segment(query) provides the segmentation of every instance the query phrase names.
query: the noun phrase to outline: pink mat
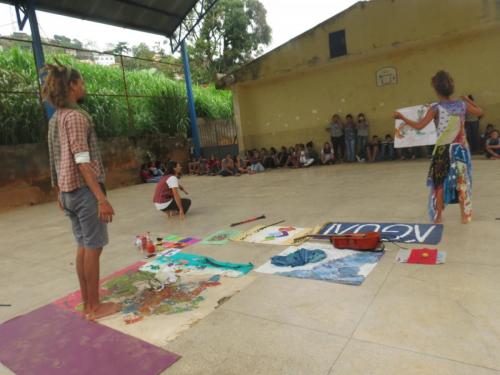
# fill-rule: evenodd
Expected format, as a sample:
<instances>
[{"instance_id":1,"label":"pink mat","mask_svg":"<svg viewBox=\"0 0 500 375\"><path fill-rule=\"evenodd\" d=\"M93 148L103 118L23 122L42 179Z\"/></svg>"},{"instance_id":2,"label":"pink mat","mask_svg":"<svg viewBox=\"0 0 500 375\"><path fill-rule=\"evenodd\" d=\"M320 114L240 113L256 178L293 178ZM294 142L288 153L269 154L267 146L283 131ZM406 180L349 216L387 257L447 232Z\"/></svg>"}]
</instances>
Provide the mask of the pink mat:
<instances>
[{"instance_id":1,"label":"pink mat","mask_svg":"<svg viewBox=\"0 0 500 375\"><path fill-rule=\"evenodd\" d=\"M115 374L140 375L159 374L178 360L180 356L97 323L90 322L75 313L69 312L53 304L49 304L25 315L17 317L0 325L0 361L18 375L42 375L46 374L79 375L111 375Z\"/></svg>"}]
</instances>

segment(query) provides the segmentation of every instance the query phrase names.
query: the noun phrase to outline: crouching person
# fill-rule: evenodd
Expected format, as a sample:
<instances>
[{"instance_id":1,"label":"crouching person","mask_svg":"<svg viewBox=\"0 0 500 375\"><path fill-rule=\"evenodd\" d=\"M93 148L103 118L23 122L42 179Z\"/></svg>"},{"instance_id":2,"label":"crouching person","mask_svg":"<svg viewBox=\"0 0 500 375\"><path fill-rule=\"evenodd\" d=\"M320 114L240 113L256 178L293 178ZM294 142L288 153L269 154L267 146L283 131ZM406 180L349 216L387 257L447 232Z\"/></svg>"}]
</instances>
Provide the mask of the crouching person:
<instances>
[{"instance_id":1,"label":"crouching person","mask_svg":"<svg viewBox=\"0 0 500 375\"><path fill-rule=\"evenodd\" d=\"M153 199L156 209L165 212L169 217L178 214L181 220L183 220L191 205L191 200L186 198L181 198L180 195L179 190L187 194L189 193L178 183L181 176L182 168L178 162L174 161L169 161L167 165L167 169L165 174L157 184Z\"/></svg>"}]
</instances>

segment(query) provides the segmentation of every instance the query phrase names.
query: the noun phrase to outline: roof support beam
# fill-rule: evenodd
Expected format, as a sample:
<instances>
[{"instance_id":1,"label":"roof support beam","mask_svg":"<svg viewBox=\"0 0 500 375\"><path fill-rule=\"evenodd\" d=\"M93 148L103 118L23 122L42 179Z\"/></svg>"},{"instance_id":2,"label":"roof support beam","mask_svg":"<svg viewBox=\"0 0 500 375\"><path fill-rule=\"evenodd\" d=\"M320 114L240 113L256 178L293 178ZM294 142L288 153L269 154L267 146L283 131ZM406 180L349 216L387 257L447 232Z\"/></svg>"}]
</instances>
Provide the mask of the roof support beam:
<instances>
[{"instance_id":1,"label":"roof support beam","mask_svg":"<svg viewBox=\"0 0 500 375\"><path fill-rule=\"evenodd\" d=\"M193 19L187 20L185 17L174 34L170 39L170 42L172 53L175 53L193 30L198 26L205 16L212 8L216 4L218 0L200 0L194 5L193 10L196 15L196 19L192 20Z\"/></svg>"},{"instance_id":2,"label":"roof support beam","mask_svg":"<svg viewBox=\"0 0 500 375\"><path fill-rule=\"evenodd\" d=\"M139 3L136 2L132 0L113 0L119 3L125 4L130 6L135 7L146 10L156 13L162 14L166 16L171 17L181 20L183 16L170 12L157 8L152 7Z\"/></svg>"}]
</instances>

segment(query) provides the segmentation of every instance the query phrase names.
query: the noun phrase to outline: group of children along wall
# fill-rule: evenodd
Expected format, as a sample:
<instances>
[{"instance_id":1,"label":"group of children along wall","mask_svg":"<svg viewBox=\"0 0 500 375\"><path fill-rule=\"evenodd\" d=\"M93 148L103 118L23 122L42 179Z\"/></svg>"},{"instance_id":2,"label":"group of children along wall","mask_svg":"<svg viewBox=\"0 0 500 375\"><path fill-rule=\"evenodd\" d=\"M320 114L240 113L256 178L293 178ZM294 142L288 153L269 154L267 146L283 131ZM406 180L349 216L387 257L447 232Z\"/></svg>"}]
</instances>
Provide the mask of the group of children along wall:
<instances>
[{"instance_id":1,"label":"group of children along wall","mask_svg":"<svg viewBox=\"0 0 500 375\"><path fill-rule=\"evenodd\" d=\"M414 147L410 149L398 149L397 156L404 160L408 154L413 160L419 150L425 158L432 153L428 184L431 189L429 212L431 219L437 223L441 222L441 213L445 204L459 201L462 209L462 222L469 222L471 218L471 166L470 149L477 154L482 148L489 159L500 159L500 144L499 133L490 123L482 138L479 134L479 120L483 113L470 95L459 100L450 99L454 89L453 79L447 72L439 71L432 79L432 84L440 101L432 105L422 119L414 121L397 112L393 114L394 119L403 121L404 125L417 130L422 129L435 120L438 140L434 146ZM209 159L191 159L188 166L189 174L231 176L238 176L244 173L252 174L264 171L269 168L298 167L309 167L315 164L333 164L337 162L358 162L395 159L394 140L389 134L381 141L376 134L369 139L369 124L364 114L360 113L355 122L352 115L347 115L344 123L338 114L333 115L328 129L332 142L325 142L319 154L315 149L313 143L300 144L287 148L283 146L278 152L273 146L268 152L266 148L249 150L243 156L227 154L220 162L213 154ZM179 163L170 160L165 170L160 162L141 168L141 176L145 182L158 182L154 198L155 207L170 214L179 213L182 219L192 203L188 199L180 199L179 191L187 193L178 180L182 169ZM460 160L467 166L455 172ZM444 136L447 145L451 145L449 149L441 147ZM453 179L453 173L457 174L455 180L445 184L449 179ZM459 119L451 125L450 118ZM463 156L452 155L452 151Z\"/></svg>"}]
</instances>

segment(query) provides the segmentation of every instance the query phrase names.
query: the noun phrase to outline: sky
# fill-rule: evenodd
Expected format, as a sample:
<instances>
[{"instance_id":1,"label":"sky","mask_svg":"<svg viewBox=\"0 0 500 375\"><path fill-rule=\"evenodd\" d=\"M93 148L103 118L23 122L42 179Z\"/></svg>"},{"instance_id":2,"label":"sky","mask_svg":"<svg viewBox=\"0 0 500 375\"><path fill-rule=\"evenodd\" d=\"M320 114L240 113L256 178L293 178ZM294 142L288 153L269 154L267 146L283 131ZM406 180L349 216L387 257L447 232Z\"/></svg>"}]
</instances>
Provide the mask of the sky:
<instances>
[{"instance_id":1,"label":"sky","mask_svg":"<svg viewBox=\"0 0 500 375\"><path fill-rule=\"evenodd\" d=\"M267 21L273 31L273 39L271 45L264 48L265 52L273 49L340 12L357 2L357 0L261 0L267 11ZM52 38L54 34L64 35L71 38L75 38L83 42L95 41L97 50L106 50L110 44L115 44L120 41L127 41L131 46L144 42L152 47L158 42L162 43L166 41L164 37L91 22L66 17L43 12L37 12L38 21L40 26L41 37ZM9 35L13 32L19 31L17 25L14 7L0 3L0 35ZM29 24L24 31L29 34Z\"/></svg>"}]
</instances>

